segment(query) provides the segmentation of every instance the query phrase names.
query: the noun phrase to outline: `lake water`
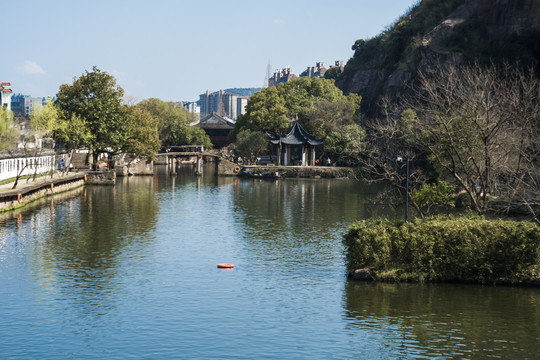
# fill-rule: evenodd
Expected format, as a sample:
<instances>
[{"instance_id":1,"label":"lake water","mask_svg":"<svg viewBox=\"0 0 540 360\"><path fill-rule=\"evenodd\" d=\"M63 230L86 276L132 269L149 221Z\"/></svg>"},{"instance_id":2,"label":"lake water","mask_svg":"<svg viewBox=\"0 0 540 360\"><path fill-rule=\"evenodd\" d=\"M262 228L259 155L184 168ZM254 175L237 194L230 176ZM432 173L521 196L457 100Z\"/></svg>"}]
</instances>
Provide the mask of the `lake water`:
<instances>
[{"instance_id":1,"label":"lake water","mask_svg":"<svg viewBox=\"0 0 540 360\"><path fill-rule=\"evenodd\" d=\"M189 167L170 177L165 167L158 167L155 176L121 179L116 186L88 187L39 202L21 211L0 216L0 359L9 359L323 359L492 358L511 359L538 359L540 355L540 289L446 284L372 284L347 281L341 239L351 221L390 212L368 199L378 189L353 180L259 180L215 177L206 169L204 177L195 177ZM234 263L233 270L219 270L217 263Z\"/></svg>"}]
</instances>

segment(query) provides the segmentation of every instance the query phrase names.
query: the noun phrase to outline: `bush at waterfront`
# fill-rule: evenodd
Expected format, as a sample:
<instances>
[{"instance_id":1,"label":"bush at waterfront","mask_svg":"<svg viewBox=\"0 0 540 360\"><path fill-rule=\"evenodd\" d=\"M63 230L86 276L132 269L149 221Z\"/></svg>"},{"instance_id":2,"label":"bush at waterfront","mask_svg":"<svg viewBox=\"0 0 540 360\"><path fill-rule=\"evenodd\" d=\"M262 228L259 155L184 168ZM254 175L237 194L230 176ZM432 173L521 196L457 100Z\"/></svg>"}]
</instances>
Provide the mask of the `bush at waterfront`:
<instances>
[{"instance_id":1,"label":"bush at waterfront","mask_svg":"<svg viewBox=\"0 0 540 360\"><path fill-rule=\"evenodd\" d=\"M520 283L539 276L540 264L540 226L532 222L505 220L491 220L480 217L467 218L463 217L453 218L440 217L426 220L416 219L407 223L395 222L385 219L376 219L360 221L351 225L345 237L346 253L349 273L357 269L369 269L378 280L408 281L457 281L487 283Z\"/></svg>"}]
</instances>

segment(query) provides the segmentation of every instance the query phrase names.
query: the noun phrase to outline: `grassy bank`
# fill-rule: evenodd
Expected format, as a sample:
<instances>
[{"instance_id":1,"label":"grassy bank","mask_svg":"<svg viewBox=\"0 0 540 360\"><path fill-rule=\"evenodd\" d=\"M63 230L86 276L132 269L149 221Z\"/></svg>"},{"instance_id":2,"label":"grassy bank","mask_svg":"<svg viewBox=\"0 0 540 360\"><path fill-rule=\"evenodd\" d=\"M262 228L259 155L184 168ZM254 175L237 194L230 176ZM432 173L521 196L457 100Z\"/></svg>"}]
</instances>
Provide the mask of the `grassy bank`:
<instances>
[{"instance_id":1,"label":"grassy bank","mask_svg":"<svg viewBox=\"0 0 540 360\"><path fill-rule=\"evenodd\" d=\"M348 270L351 274L357 269L368 269L375 279L385 281L436 281L490 283L521 283L538 280L540 276L540 226L532 222L505 220L490 220L480 217L461 217L455 218L440 217L426 220L416 219L407 223L378 219L360 221L351 225L345 237L346 253Z\"/></svg>"}]
</instances>

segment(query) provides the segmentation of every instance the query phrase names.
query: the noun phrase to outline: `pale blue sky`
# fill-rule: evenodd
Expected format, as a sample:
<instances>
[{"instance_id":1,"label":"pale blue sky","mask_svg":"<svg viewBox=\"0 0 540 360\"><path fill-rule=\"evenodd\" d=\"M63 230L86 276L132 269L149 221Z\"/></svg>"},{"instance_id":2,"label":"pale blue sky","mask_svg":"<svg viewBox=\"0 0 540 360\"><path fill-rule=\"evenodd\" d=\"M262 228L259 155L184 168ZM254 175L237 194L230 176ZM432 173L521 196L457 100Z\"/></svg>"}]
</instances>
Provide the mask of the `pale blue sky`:
<instances>
[{"instance_id":1,"label":"pale blue sky","mask_svg":"<svg viewBox=\"0 0 540 360\"><path fill-rule=\"evenodd\" d=\"M34 96L55 96L61 83L68 83L94 66L115 76L127 95L143 98L155 97L165 100L198 100L198 95L206 91L237 87L262 87L269 62L273 70L290 65L296 75L318 61L323 61L328 66L339 60L347 61L352 55L351 47L356 39L376 36L409 8L419 0L345 0L338 2L311 0L274 0L270 1L240 0L211 0L201 1L145 0L4 0L0 8L3 33L2 50L0 57L0 81L11 82L13 91Z\"/></svg>"}]
</instances>

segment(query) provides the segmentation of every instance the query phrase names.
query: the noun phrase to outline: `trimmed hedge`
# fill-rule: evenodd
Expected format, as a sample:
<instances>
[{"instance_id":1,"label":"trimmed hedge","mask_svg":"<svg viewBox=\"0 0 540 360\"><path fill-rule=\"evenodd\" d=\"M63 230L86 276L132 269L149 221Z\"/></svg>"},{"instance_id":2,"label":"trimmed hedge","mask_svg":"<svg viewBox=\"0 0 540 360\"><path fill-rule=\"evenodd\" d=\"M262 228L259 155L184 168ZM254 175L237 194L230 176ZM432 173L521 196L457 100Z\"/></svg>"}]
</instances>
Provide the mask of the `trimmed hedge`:
<instances>
[{"instance_id":1,"label":"trimmed hedge","mask_svg":"<svg viewBox=\"0 0 540 360\"><path fill-rule=\"evenodd\" d=\"M540 226L532 222L505 220L490 220L480 217L467 218L463 217L456 218L438 217L424 220L416 219L407 223L390 221L386 219L376 219L360 221L351 225L345 239L347 266L350 273L359 268L369 268L379 280L429 281L456 281L486 283L520 283L531 279L540 268Z\"/></svg>"}]
</instances>

